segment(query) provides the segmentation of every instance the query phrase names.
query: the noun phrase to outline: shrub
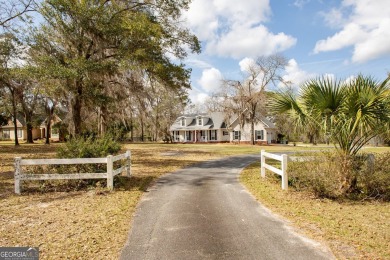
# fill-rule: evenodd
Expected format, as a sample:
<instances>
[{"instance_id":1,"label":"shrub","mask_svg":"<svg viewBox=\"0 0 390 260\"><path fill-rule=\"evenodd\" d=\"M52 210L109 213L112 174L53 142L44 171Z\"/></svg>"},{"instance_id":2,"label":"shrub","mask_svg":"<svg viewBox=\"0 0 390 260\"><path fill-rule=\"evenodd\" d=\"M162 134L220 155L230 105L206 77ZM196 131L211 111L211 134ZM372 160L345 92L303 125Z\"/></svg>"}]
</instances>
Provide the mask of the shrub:
<instances>
[{"instance_id":1,"label":"shrub","mask_svg":"<svg viewBox=\"0 0 390 260\"><path fill-rule=\"evenodd\" d=\"M96 138L93 136L72 138L57 149L57 158L99 158L108 156L110 154L116 154L121 148L120 144L110 135L106 135L100 138ZM59 165L51 166L53 171L60 173L91 173L106 172L106 164L84 164L80 165ZM78 189L101 182L105 186L105 180L77 180L67 181L67 189ZM45 182L45 185L50 185L50 183Z\"/></svg>"},{"instance_id":2,"label":"shrub","mask_svg":"<svg viewBox=\"0 0 390 260\"><path fill-rule=\"evenodd\" d=\"M100 138L95 138L92 136L84 138L85 137L72 138L57 150L57 158L94 158L105 157L110 154L114 154L118 152L121 148L120 144L110 135L106 135Z\"/></svg>"},{"instance_id":3,"label":"shrub","mask_svg":"<svg viewBox=\"0 0 390 260\"><path fill-rule=\"evenodd\" d=\"M359 174L357 180L358 188L361 193L360 197L382 199L390 202L390 153L385 153L383 154L376 154L373 169L371 167L367 167L367 163L365 166L366 167L362 172L362 174Z\"/></svg>"},{"instance_id":4,"label":"shrub","mask_svg":"<svg viewBox=\"0 0 390 260\"><path fill-rule=\"evenodd\" d=\"M374 198L386 200L390 200L390 163L389 154L380 154L376 155L374 167L370 164L367 154L353 157L346 157L336 153L324 153L313 160L302 162L289 162L288 171L290 185L298 190L306 190L312 192L318 197L323 197L333 199L347 198L354 199L359 199Z\"/></svg>"}]
</instances>

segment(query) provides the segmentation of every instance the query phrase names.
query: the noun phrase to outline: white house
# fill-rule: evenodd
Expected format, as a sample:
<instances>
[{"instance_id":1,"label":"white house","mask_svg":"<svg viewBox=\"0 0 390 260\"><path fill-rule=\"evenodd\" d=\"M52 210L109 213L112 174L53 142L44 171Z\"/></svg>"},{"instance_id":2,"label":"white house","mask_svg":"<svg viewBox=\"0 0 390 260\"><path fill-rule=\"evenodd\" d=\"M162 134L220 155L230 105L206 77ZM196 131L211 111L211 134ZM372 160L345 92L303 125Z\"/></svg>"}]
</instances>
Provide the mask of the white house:
<instances>
[{"instance_id":1,"label":"white house","mask_svg":"<svg viewBox=\"0 0 390 260\"><path fill-rule=\"evenodd\" d=\"M254 136L256 144L265 144L276 143L277 135L277 129L273 123L269 120L263 116L259 116L259 117L256 121L258 122L254 126ZM230 125L229 129L231 130L231 142L250 143L251 139L251 124L246 122L242 128L240 125L238 119L235 119Z\"/></svg>"},{"instance_id":2,"label":"white house","mask_svg":"<svg viewBox=\"0 0 390 260\"><path fill-rule=\"evenodd\" d=\"M210 143L217 142L221 143L226 142L231 142L250 143L250 124L245 124L242 130L237 119L233 120L230 124L226 124L224 113L220 112L214 112L206 114L205 113L197 114L191 114L183 115L177 118L170 128L171 133L174 142L179 142L183 143L188 142L194 143L203 142L208 142ZM276 132L276 128L273 123L262 116L255 125L255 137L256 143L260 144L271 143L275 141L277 136Z\"/></svg>"},{"instance_id":3,"label":"white house","mask_svg":"<svg viewBox=\"0 0 390 260\"><path fill-rule=\"evenodd\" d=\"M171 133L174 142L194 142L192 143L201 142L229 142L230 140L229 133L226 128L226 125L224 121L224 114L220 112L216 112L208 114L189 114L178 117L174 123L170 128Z\"/></svg>"}]
</instances>

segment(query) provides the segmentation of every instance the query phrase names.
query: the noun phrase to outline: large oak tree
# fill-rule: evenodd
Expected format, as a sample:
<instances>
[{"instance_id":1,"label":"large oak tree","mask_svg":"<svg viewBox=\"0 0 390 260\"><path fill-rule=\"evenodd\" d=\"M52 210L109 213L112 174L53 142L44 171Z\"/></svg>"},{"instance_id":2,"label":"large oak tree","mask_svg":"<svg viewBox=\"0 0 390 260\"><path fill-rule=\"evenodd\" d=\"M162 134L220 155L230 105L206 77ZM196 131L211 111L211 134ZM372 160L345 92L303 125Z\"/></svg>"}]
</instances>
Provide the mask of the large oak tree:
<instances>
[{"instance_id":1,"label":"large oak tree","mask_svg":"<svg viewBox=\"0 0 390 260\"><path fill-rule=\"evenodd\" d=\"M150 77L164 84L167 88L174 89L189 88L189 77L190 71L181 64L174 63L168 58L168 54L181 59L187 55L186 46L193 52L200 52L200 46L197 38L184 28L180 22L181 12L188 8L189 1L181 0L133 1L105 0L48 0L43 2L40 12L45 21L41 27L34 32L32 39L32 48L42 55L37 55L36 64L42 74L65 81L64 88L69 94L75 136L82 133L82 110L86 103L108 93L105 89L112 78L124 70L141 69Z\"/></svg>"}]
</instances>

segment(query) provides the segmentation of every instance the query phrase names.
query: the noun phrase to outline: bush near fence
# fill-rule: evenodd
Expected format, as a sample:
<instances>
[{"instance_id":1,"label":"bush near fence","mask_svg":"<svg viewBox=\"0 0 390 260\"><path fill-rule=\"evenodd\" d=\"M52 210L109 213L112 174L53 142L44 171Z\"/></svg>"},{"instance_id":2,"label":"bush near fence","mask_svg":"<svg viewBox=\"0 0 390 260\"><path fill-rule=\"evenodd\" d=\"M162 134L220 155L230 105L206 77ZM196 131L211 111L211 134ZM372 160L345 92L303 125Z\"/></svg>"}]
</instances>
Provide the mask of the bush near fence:
<instances>
[{"instance_id":1,"label":"bush near fence","mask_svg":"<svg viewBox=\"0 0 390 260\"><path fill-rule=\"evenodd\" d=\"M375 159L372 165L366 153L354 158L346 158L337 153L328 152L324 152L319 156L313 157L313 160L305 161L295 161L289 162L288 167L289 185L298 190L305 190L314 193L317 197L335 199L341 199L345 198L357 200L368 199L378 199L386 201L390 201L390 153L379 154L375 154Z\"/></svg>"},{"instance_id":2,"label":"bush near fence","mask_svg":"<svg viewBox=\"0 0 390 260\"><path fill-rule=\"evenodd\" d=\"M110 154L116 154L120 151L121 146L111 134L106 134L105 136L99 137L92 136L72 138L68 139L66 143L62 144L57 150L56 157L60 159L69 158L99 158L106 157ZM70 180L38 180L26 182L23 186L26 190L43 192L52 191L67 191L84 189L93 186L103 187L107 185L106 179L72 179ZM66 174L73 173L107 173L107 163L94 163L92 164L72 164L62 165L58 164L54 165L45 165L23 166L23 173L31 174L38 173ZM113 164L114 169L119 168L121 163L118 161Z\"/></svg>"},{"instance_id":3,"label":"bush near fence","mask_svg":"<svg viewBox=\"0 0 390 260\"><path fill-rule=\"evenodd\" d=\"M38 180L42 181L51 180L71 180L94 179L107 179L107 188L111 190L114 188L113 181L115 176L126 170L126 175L130 178L131 164L131 154L129 150L126 153L114 156L110 155L105 158L84 158L62 159L23 159L19 157L15 157L15 193L21 194L22 182ZM106 164L106 172L83 172L69 173L63 174L53 173L53 167L51 172L24 173L23 166L32 166L41 165L52 166L84 165L99 164ZM114 162L119 162L126 159L126 163L122 166L118 168L114 166Z\"/></svg>"}]
</instances>

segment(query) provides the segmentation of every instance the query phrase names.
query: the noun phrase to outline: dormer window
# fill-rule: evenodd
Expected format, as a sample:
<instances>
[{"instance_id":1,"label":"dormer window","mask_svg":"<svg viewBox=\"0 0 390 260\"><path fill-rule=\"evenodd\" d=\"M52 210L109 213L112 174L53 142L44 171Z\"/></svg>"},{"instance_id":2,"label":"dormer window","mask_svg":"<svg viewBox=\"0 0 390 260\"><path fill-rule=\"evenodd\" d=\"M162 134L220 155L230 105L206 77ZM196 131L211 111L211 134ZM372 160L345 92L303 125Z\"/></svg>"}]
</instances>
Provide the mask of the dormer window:
<instances>
[{"instance_id":1,"label":"dormer window","mask_svg":"<svg viewBox=\"0 0 390 260\"><path fill-rule=\"evenodd\" d=\"M182 118L181 121L181 126L185 126L186 125L186 121L185 118Z\"/></svg>"},{"instance_id":2,"label":"dormer window","mask_svg":"<svg viewBox=\"0 0 390 260\"><path fill-rule=\"evenodd\" d=\"M197 119L198 123L198 125L200 126L204 125L202 123L202 118L200 117L198 117L198 121Z\"/></svg>"}]
</instances>

